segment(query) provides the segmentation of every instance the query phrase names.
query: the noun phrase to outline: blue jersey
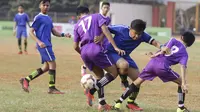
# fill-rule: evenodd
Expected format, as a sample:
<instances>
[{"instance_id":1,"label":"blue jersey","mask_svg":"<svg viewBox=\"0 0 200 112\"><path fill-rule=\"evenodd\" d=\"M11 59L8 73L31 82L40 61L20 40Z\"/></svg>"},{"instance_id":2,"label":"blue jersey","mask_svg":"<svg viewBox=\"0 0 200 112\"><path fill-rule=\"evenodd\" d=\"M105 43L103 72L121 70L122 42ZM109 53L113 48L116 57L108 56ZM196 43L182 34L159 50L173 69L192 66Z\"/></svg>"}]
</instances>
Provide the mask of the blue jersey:
<instances>
[{"instance_id":1,"label":"blue jersey","mask_svg":"<svg viewBox=\"0 0 200 112\"><path fill-rule=\"evenodd\" d=\"M25 13L19 13L15 15L14 20L15 21L17 26L25 26L26 28L26 23L29 22L29 18L27 14Z\"/></svg>"},{"instance_id":2,"label":"blue jersey","mask_svg":"<svg viewBox=\"0 0 200 112\"><path fill-rule=\"evenodd\" d=\"M109 26L108 28L111 33L115 35L114 38L114 40L116 44L120 49L125 50L126 54L127 55L128 55L139 45L143 42L145 42L151 44L151 43L154 39L148 34L144 32L145 33L142 33L140 38L138 40L134 40L130 37L129 32L129 28L128 26L118 25L111 25L113 26ZM112 52L116 52L111 44L110 43L107 47L107 50Z\"/></svg>"},{"instance_id":3,"label":"blue jersey","mask_svg":"<svg viewBox=\"0 0 200 112\"><path fill-rule=\"evenodd\" d=\"M53 23L51 17L50 17L47 15L45 15L41 13L40 13L36 16L35 16L32 26L32 27L35 31L36 35L37 38L41 41L47 46L52 46L51 41L51 32L53 27Z\"/></svg>"}]
</instances>

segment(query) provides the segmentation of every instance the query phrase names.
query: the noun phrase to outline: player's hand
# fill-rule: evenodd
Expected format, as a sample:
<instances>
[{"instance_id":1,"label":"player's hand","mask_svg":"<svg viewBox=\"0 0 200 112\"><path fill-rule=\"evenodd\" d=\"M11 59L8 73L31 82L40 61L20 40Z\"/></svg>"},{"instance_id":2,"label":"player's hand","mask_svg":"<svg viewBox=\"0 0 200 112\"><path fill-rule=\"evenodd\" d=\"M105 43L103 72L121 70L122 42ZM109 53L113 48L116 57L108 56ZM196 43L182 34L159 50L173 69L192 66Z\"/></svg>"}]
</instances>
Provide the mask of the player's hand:
<instances>
[{"instance_id":1,"label":"player's hand","mask_svg":"<svg viewBox=\"0 0 200 112\"><path fill-rule=\"evenodd\" d=\"M184 84L181 86L183 93L188 93L188 89L186 84Z\"/></svg>"},{"instance_id":2,"label":"player's hand","mask_svg":"<svg viewBox=\"0 0 200 112\"><path fill-rule=\"evenodd\" d=\"M119 52L117 53L122 56L126 54L125 51L118 48L115 48L115 51Z\"/></svg>"},{"instance_id":3,"label":"player's hand","mask_svg":"<svg viewBox=\"0 0 200 112\"><path fill-rule=\"evenodd\" d=\"M71 38L71 34L70 33L67 33L66 32L65 37L70 38Z\"/></svg>"},{"instance_id":4,"label":"player's hand","mask_svg":"<svg viewBox=\"0 0 200 112\"><path fill-rule=\"evenodd\" d=\"M97 43L101 42L103 38L100 36L95 36L94 41L96 43Z\"/></svg>"},{"instance_id":5,"label":"player's hand","mask_svg":"<svg viewBox=\"0 0 200 112\"><path fill-rule=\"evenodd\" d=\"M42 42L38 42L38 44L40 47L41 48L45 48L47 46Z\"/></svg>"},{"instance_id":6,"label":"player's hand","mask_svg":"<svg viewBox=\"0 0 200 112\"><path fill-rule=\"evenodd\" d=\"M16 34L16 30L14 30L13 33L14 37Z\"/></svg>"},{"instance_id":7,"label":"player's hand","mask_svg":"<svg viewBox=\"0 0 200 112\"><path fill-rule=\"evenodd\" d=\"M170 53L171 55L171 50L167 47L163 46L162 48L161 46L161 51L162 51L169 55Z\"/></svg>"},{"instance_id":8,"label":"player's hand","mask_svg":"<svg viewBox=\"0 0 200 112\"><path fill-rule=\"evenodd\" d=\"M144 54L151 58L154 58L156 56L151 52L146 53Z\"/></svg>"}]
</instances>

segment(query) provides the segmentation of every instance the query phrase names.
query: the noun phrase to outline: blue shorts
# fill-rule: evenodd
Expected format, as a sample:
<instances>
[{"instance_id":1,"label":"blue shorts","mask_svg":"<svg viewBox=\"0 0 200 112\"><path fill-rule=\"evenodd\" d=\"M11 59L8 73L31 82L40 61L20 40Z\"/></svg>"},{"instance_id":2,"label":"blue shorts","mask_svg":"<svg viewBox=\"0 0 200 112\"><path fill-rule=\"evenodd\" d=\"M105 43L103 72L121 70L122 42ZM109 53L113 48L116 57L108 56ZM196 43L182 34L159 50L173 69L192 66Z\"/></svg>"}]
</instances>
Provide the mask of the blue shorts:
<instances>
[{"instance_id":1,"label":"blue shorts","mask_svg":"<svg viewBox=\"0 0 200 112\"><path fill-rule=\"evenodd\" d=\"M21 38L23 36L25 38L29 37L27 35L27 31L25 26L19 26L17 27L16 36L17 38Z\"/></svg>"},{"instance_id":2,"label":"blue shorts","mask_svg":"<svg viewBox=\"0 0 200 112\"><path fill-rule=\"evenodd\" d=\"M130 67L137 69L138 69L138 67L136 63L135 63L133 59L132 61L132 59L129 55L121 56L114 52L112 52L108 51L107 53L110 59L113 59L111 60L113 64L116 64L119 59L122 58L126 60L129 64L129 68Z\"/></svg>"},{"instance_id":3,"label":"blue shorts","mask_svg":"<svg viewBox=\"0 0 200 112\"><path fill-rule=\"evenodd\" d=\"M44 64L44 62L48 62L55 61L56 58L55 57L54 53L52 49L52 47L48 47L44 48L37 47L41 57L41 63Z\"/></svg>"}]
</instances>

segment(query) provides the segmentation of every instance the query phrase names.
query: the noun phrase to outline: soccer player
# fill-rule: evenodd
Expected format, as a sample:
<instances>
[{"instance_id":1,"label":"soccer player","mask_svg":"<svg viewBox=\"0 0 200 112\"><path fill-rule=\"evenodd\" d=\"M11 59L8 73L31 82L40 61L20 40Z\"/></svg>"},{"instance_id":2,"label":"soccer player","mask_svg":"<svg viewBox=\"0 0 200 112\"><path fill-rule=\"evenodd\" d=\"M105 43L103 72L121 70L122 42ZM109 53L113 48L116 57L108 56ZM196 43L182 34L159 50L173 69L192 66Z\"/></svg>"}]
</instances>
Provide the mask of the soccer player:
<instances>
[{"instance_id":1,"label":"soccer player","mask_svg":"<svg viewBox=\"0 0 200 112\"><path fill-rule=\"evenodd\" d=\"M27 40L27 33L26 22L30 28L29 19L29 18L27 14L25 13L24 12L24 7L23 5L19 5L18 8L18 14L15 15L14 19L15 23L14 28L14 35L16 35L16 37L18 40L18 44L19 50L18 54L22 54L23 53L22 50L21 43L22 39L21 39L23 35L24 39L24 53L27 54L28 54L27 49L27 43L28 45Z\"/></svg>"},{"instance_id":2,"label":"soccer player","mask_svg":"<svg viewBox=\"0 0 200 112\"><path fill-rule=\"evenodd\" d=\"M111 56L113 65L114 64L116 64L117 67L121 76L122 81L125 86L127 87L129 86L128 83L127 77L128 75L133 82L138 77L139 73L138 66L130 56L130 53L136 48L143 42L145 42L158 48L160 48L161 44L154 39L148 34L144 32L144 31L146 27L146 22L142 21L144 20L137 19L132 21L130 27L121 25L117 25L109 26L108 28L112 34L115 34L114 39L114 40L116 44L120 49L124 49L127 55L121 56L116 52L114 50L112 46L112 45L109 44L107 47L107 52L108 56ZM135 93L131 94L127 102L127 107L131 109L138 110L142 110L135 102L135 100L139 92L139 88ZM97 38L101 38L100 41L103 37L101 36L99 37L95 37Z\"/></svg>"},{"instance_id":3,"label":"soccer player","mask_svg":"<svg viewBox=\"0 0 200 112\"><path fill-rule=\"evenodd\" d=\"M70 37L71 35L67 33L67 34L62 33L58 33L53 26L52 20L50 16L47 15L48 12L50 7L50 0L41 0L39 7L40 7L41 12L36 16L35 17L33 22L32 27L30 30L30 34L33 39L34 40L35 40L37 44L37 48L41 56L41 58L43 66L34 71L28 76L25 78L21 78L20 81L21 84L23 89L25 92L29 92L29 85L30 81L31 81L38 77L44 73L48 71L49 73L49 88L48 93L51 94L63 94L63 92L61 92L55 87L56 79L56 65L55 56L52 48L51 37L51 31L52 33L52 34L58 37Z\"/></svg>"},{"instance_id":4,"label":"soccer player","mask_svg":"<svg viewBox=\"0 0 200 112\"><path fill-rule=\"evenodd\" d=\"M164 49L163 49L158 52L154 54L152 53L147 54L152 58L140 74L138 78L130 85L122 95L118 101L117 99L116 105L121 106L121 103L132 93L137 91L142 83L148 80L152 81L155 77L159 77L163 82L167 82L171 81L177 84L178 84L178 105L177 112L183 112L187 111L187 110L184 105L185 95L188 91L186 84L187 84L186 79L186 71L188 58L188 54L186 50L186 48L191 46L194 42L195 40L195 36L190 32L185 32L181 37L180 41L176 40L175 38L171 38L165 45ZM176 64L180 64L181 70L181 77L175 72L171 69L171 66Z\"/></svg>"},{"instance_id":5,"label":"soccer player","mask_svg":"<svg viewBox=\"0 0 200 112\"><path fill-rule=\"evenodd\" d=\"M113 65L108 57L104 52L105 48L102 48L101 44L95 44L94 41L94 37L101 34L103 32L106 36L111 44L112 44L117 53L124 55L124 51L118 48L115 43L109 31L106 26L107 20L100 14L94 14L88 15L89 10L87 7L81 6L77 8L77 14L80 19L79 20L75 26L74 31L74 47L76 51L80 54L82 59L87 67L92 71L94 72L97 77L97 78L101 78L104 74L103 68L104 69L109 73L106 73L104 79L101 79L98 83L104 86L106 85L117 77L117 70L115 65ZM109 110L110 106L106 104L105 100L103 99L102 99L99 106L99 110ZM87 94L88 100L88 105L92 106L92 102L93 96L92 96L96 91L97 90L93 90ZM89 93L93 93L92 95Z\"/></svg>"}]
</instances>

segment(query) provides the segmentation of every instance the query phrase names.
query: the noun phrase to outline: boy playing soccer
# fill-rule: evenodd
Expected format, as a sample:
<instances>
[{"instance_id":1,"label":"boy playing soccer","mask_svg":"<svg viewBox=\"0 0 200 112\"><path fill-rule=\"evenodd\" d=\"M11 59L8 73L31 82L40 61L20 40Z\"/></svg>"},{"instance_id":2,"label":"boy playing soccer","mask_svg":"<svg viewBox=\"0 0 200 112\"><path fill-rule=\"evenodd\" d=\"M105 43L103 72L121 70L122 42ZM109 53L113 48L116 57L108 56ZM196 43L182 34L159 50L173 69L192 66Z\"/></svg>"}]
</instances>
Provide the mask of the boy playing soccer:
<instances>
[{"instance_id":1,"label":"boy playing soccer","mask_svg":"<svg viewBox=\"0 0 200 112\"><path fill-rule=\"evenodd\" d=\"M144 31L146 27L146 22L142 21L144 20L137 19L132 21L130 27L121 25L115 25L107 27L112 34L115 34L114 39L114 40L116 44L120 48L125 50L126 53L127 54L122 56L118 55L118 53L114 51L113 47L109 44L107 47L107 53L112 59L112 63L117 65L118 70L120 75L120 77L122 80L123 85L125 85L125 87L129 87L127 77L128 75L133 82L138 77L139 73L139 71L137 65L134 61L130 56L130 53L136 48L143 42L147 43L154 46L158 48L161 46L159 42L158 42L149 35L146 33ZM130 95L130 96L127 103L127 107L131 109L138 110L142 110L135 102L135 100L139 92L139 88L137 91ZM102 38L102 36L98 37L101 38Z\"/></svg>"},{"instance_id":2,"label":"boy playing soccer","mask_svg":"<svg viewBox=\"0 0 200 112\"><path fill-rule=\"evenodd\" d=\"M123 55L124 51L120 49L116 46L112 37L109 31L106 26L107 20L100 14L94 14L88 15L89 9L86 7L81 6L77 8L77 14L80 19L75 26L74 31L74 47L76 51L80 54L82 59L87 67L92 71L93 71L98 78L102 78L100 77L104 76L104 72L103 69L104 69L109 73L105 73L105 78L97 82L103 86L104 86L116 78L117 74L117 70L115 65L113 65L108 57L104 52L105 48L102 48L101 44L95 44L94 41L94 37L101 34L103 32L114 47L114 48L118 53ZM103 99L102 99L99 106L99 110L109 110L110 106L106 104L105 100ZM90 90L92 91L87 93L88 100L88 104L92 107L92 102L93 96L91 96L97 91L95 90ZM79 48L79 44L80 42L80 46Z\"/></svg>"},{"instance_id":3,"label":"boy playing soccer","mask_svg":"<svg viewBox=\"0 0 200 112\"><path fill-rule=\"evenodd\" d=\"M121 103L132 93L136 91L144 81L148 80L152 81L155 77L159 77L163 82L167 82L171 81L176 83L177 85L178 83L178 107L177 112L187 112L187 110L184 106L185 94L188 91L186 85L186 71L188 58L188 54L186 50L186 48L191 46L194 43L195 39L194 35L190 32L186 32L181 36L181 40L179 41L174 38L171 38L165 45L162 50L156 53L156 54L151 53L147 54L152 58L140 74L138 78L130 85L122 95L119 100L118 99L114 107L120 108L121 107ZM175 72L169 67L177 64L180 64L181 68L181 77Z\"/></svg>"},{"instance_id":4,"label":"boy playing soccer","mask_svg":"<svg viewBox=\"0 0 200 112\"><path fill-rule=\"evenodd\" d=\"M30 28L29 19L28 15L25 13L24 14L24 9L23 5L19 5L18 8L18 14L15 15L14 19L15 23L14 28L14 36L16 33L16 37L18 40L18 44L19 50L18 54L22 54L23 52L22 53L21 43L22 39L21 41L22 35L24 38L24 53L27 54L28 54L27 49L27 43L28 45L27 40L27 33L26 22Z\"/></svg>"},{"instance_id":5,"label":"boy playing soccer","mask_svg":"<svg viewBox=\"0 0 200 112\"><path fill-rule=\"evenodd\" d=\"M52 20L47 14L49 10L50 6L50 0L41 0L40 4L40 8L41 12L36 16L35 15L34 21L31 28L30 33L31 37L35 40L37 44L37 48L41 56L41 58L43 66L34 71L28 76L26 78L22 78L20 81L21 84L23 89L25 92L29 92L29 82L33 80L38 77L44 73L48 71L49 73L49 89L48 93L51 94L63 94L63 92L61 92L55 87L56 79L56 65L54 53L52 48L51 39L51 31L52 33L52 34L58 37L70 37L70 34L58 33L53 26ZM35 31L35 35L34 33Z\"/></svg>"}]
</instances>

